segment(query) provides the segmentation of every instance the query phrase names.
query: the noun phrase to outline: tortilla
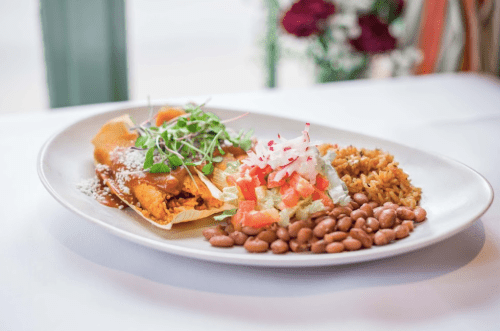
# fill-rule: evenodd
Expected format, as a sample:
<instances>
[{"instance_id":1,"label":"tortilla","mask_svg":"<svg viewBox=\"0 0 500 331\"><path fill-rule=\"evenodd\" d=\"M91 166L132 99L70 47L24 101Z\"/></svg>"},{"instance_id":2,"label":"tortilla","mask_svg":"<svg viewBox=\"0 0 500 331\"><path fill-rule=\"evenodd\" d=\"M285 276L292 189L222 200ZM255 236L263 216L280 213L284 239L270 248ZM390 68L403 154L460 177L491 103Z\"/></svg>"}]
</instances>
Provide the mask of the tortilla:
<instances>
[{"instance_id":1,"label":"tortilla","mask_svg":"<svg viewBox=\"0 0 500 331\"><path fill-rule=\"evenodd\" d=\"M131 130L133 124L128 115L124 115L107 121L92 140L94 147L94 159L96 166L96 173L117 197L152 224L163 229L170 229L173 224L201 219L234 207L218 199L222 193L215 185L211 184L209 180L195 168L188 169L181 167L168 173L151 174L143 169L145 152L133 148L138 135L135 131ZM232 153L226 153L225 158L233 159Z\"/></svg>"}]
</instances>

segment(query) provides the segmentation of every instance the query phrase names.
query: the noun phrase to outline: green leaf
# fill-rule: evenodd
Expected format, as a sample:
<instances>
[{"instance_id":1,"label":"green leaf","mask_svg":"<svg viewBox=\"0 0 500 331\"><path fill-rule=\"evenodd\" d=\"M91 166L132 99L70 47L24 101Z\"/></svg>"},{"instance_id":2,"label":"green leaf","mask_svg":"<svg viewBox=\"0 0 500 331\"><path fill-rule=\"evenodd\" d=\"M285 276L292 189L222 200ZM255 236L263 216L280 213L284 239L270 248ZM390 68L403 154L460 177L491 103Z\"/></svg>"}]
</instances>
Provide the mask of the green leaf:
<instances>
[{"instance_id":1,"label":"green leaf","mask_svg":"<svg viewBox=\"0 0 500 331\"><path fill-rule=\"evenodd\" d=\"M219 122L215 123L209 128L216 134L220 132L220 131L224 131L225 130L225 126L221 123Z\"/></svg>"},{"instance_id":2,"label":"green leaf","mask_svg":"<svg viewBox=\"0 0 500 331\"><path fill-rule=\"evenodd\" d=\"M171 135L169 131L167 130L163 132L162 132L160 136L164 139L165 142L167 142L171 140Z\"/></svg>"},{"instance_id":3,"label":"green leaf","mask_svg":"<svg viewBox=\"0 0 500 331\"><path fill-rule=\"evenodd\" d=\"M250 149L252 144L251 140L245 140L247 141L243 141L239 143L239 147L243 148L242 149L246 151Z\"/></svg>"},{"instance_id":4,"label":"green leaf","mask_svg":"<svg viewBox=\"0 0 500 331\"><path fill-rule=\"evenodd\" d=\"M199 127L198 123L191 123L193 124L188 124L187 127L188 131L192 133L199 131Z\"/></svg>"},{"instance_id":5,"label":"green leaf","mask_svg":"<svg viewBox=\"0 0 500 331\"><path fill-rule=\"evenodd\" d=\"M164 163L157 163L152 166L150 170L150 173L167 173L171 171L170 167Z\"/></svg>"},{"instance_id":6,"label":"green leaf","mask_svg":"<svg viewBox=\"0 0 500 331\"><path fill-rule=\"evenodd\" d=\"M183 163L181 159L177 155L173 154L169 156L168 159L171 165L171 166L176 167L181 166Z\"/></svg>"},{"instance_id":7,"label":"green leaf","mask_svg":"<svg viewBox=\"0 0 500 331\"><path fill-rule=\"evenodd\" d=\"M253 130L249 130L245 135L243 139L248 140L250 140L251 139L253 134Z\"/></svg>"},{"instance_id":8,"label":"green leaf","mask_svg":"<svg viewBox=\"0 0 500 331\"><path fill-rule=\"evenodd\" d=\"M221 221L228 217L235 215L238 209L229 209L231 210L226 210L224 211L219 215L212 217L215 219L213 220Z\"/></svg>"},{"instance_id":9,"label":"green leaf","mask_svg":"<svg viewBox=\"0 0 500 331\"><path fill-rule=\"evenodd\" d=\"M184 117L182 117L177 120L177 124L176 125L180 127L180 128L185 127L187 123L187 119Z\"/></svg>"},{"instance_id":10,"label":"green leaf","mask_svg":"<svg viewBox=\"0 0 500 331\"><path fill-rule=\"evenodd\" d=\"M136 141L135 144L136 147L140 148L144 148L144 146L146 143L148 139L146 136L139 136Z\"/></svg>"},{"instance_id":11,"label":"green leaf","mask_svg":"<svg viewBox=\"0 0 500 331\"><path fill-rule=\"evenodd\" d=\"M166 172L178 166L203 165L202 169L205 174L212 174L214 167L213 162L222 162L225 153L221 146L224 141L229 141L234 145L249 149L251 145L250 134L243 131L236 138L228 132L224 124L215 114L203 111L200 106L190 105L185 107L188 116L180 117L166 125L166 123L159 127L155 126L151 121L143 128L144 132L135 142L137 147L148 149L143 167L153 172ZM154 160L159 157L163 158L159 165L154 165ZM216 151L221 152L214 157Z\"/></svg>"},{"instance_id":12,"label":"green leaf","mask_svg":"<svg viewBox=\"0 0 500 331\"><path fill-rule=\"evenodd\" d=\"M203 165L202 172L206 175L210 175L213 171L214 167L212 163L207 163L204 167Z\"/></svg>"},{"instance_id":13,"label":"green leaf","mask_svg":"<svg viewBox=\"0 0 500 331\"><path fill-rule=\"evenodd\" d=\"M147 151L145 160L144 165L144 169L147 169L151 167L154 163L154 152L155 148L153 147Z\"/></svg>"}]
</instances>

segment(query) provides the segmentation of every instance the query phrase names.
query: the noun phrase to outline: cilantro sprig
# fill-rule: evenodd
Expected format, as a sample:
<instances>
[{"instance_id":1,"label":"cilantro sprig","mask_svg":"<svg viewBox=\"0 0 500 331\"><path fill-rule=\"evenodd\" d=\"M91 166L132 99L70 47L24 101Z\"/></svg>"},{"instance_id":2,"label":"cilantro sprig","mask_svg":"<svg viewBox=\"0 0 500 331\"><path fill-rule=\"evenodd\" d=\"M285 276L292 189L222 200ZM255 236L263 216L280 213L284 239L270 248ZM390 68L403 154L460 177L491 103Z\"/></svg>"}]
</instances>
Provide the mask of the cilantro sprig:
<instances>
[{"instance_id":1,"label":"cilantro sprig","mask_svg":"<svg viewBox=\"0 0 500 331\"><path fill-rule=\"evenodd\" d=\"M135 143L135 147L147 151L144 164L144 169L152 173L167 173L178 167L198 166L202 165L202 172L206 175L212 174L214 167L213 163L221 162L225 153L222 147L229 144L240 147L246 151L251 147L251 141L252 131L241 131L237 134L230 132L226 127L224 123L232 120L221 121L215 114L202 111L201 106L191 105L185 108L186 113L167 122L158 127L153 125L153 118L134 128L140 133ZM220 155L213 155L217 150Z\"/></svg>"}]
</instances>

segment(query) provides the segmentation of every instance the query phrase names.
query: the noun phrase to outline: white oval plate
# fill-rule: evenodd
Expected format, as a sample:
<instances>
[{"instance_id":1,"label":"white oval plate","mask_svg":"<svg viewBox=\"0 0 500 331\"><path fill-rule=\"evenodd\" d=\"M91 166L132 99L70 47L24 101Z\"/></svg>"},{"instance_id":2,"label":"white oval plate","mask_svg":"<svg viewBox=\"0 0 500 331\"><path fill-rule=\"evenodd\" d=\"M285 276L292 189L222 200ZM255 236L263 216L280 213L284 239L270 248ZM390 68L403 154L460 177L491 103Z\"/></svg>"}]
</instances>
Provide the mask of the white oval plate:
<instances>
[{"instance_id":1,"label":"white oval plate","mask_svg":"<svg viewBox=\"0 0 500 331\"><path fill-rule=\"evenodd\" d=\"M61 204L82 217L125 239L166 252L199 259L235 264L281 267L313 266L346 264L378 259L401 254L422 248L443 240L468 227L488 209L493 199L493 191L489 183L477 172L456 161L395 143L359 134L325 126L311 125L310 132L312 141L337 143L341 146L351 145L368 148L380 148L394 155L405 172L409 174L413 184L423 189L421 204L427 211L428 219L416 227L409 237L384 246L337 254L312 254L308 253L275 255L270 252L263 254L249 254L241 247L225 249L211 247L202 235L202 229L215 223L211 220L175 225L171 231L155 228L129 209L120 210L104 206L79 191L76 186L82 179L89 178L94 175L92 138L106 121L114 117L127 113L137 121L145 120L149 111L144 107L122 109L99 114L77 122L56 134L45 143L40 152L37 166L40 179L46 188ZM288 119L252 113L243 119L231 123L232 129L253 128L257 137L264 139L274 138L278 132L285 138L297 137L304 128L304 123ZM231 118L242 113L229 110L205 108L223 119Z\"/></svg>"}]
</instances>

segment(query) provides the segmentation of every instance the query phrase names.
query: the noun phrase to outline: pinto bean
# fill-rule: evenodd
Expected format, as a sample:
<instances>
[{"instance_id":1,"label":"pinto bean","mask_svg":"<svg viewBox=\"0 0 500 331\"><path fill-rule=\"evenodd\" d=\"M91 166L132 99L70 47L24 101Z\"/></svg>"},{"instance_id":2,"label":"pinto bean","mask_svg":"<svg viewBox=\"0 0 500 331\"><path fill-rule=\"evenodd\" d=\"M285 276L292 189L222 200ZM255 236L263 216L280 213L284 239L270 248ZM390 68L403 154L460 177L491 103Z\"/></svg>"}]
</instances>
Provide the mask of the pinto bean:
<instances>
[{"instance_id":1,"label":"pinto bean","mask_svg":"<svg viewBox=\"0 0 500 331\"><path fill-rule=\"evenodd\" d=\"M307 227L300 229L297 235L297 242L301 244L304 244L308 242L313 236L313 230Z\"/></svg>"},{"instance_id":2,"label":"pinto bean","mask_svg":"<svg viewBox=\"0 0 500 331\"><path fill-rule=\"evenodd\" d=\"M226 235L216 235L212 237L211 237L209 241L212 246L219 247L232 247L234 244L234 240L230 237Z\"/></svg>"},{"instance_id":3,"label":"pinto bean","mask_svg":"<svg viewBox=\"0 0 500 331\"><path fill-rule=\"evenodd\" d=\"M295 239L291 239L289 243L290 249L294 252L303 252L308 250L307 244L301 244Z\"/></svg>"},{"instance_id":4,"label":"pinto bean","mask_svg":"<svg viewBox=\"0 0 500 331\"><path fill-rule=\"evenodd\" d=\"M345 232L348 232L352 225L352 220L351 218L346 216L346 217L341 218L337 223L337 230Z\"/></svg>"},{"instance_id":5,"label":"pinto bean","mask_svg":"<svg viewBox=\"0 0 500 331\"><path fill-rule=\"evenodd\" d=\"M248 238L248 235L240 231L234 231L229 234L230 237L234 240L234 244L236 245L240 245L240 246L244 244Z\"/></svg>"},{"instance_id":6,"label":"pinto bean","mask_svg":"<svg viewBox=\"0 0 500 331\"><path fill-rule=\"evenodd\" d=\"M336 207L331 211L330 216L331 216L337 219L339 218L339 215L344 214L348 216L349 216L352 211L352 209L345 206L343 207Z\"/></svg>"},{"instance_id":7,"label":"pinto bean","mask_svg":"<svg viewBox=\"0 0 500 331\"><path fill-rule=\"evenodd\" d=\"M315 219L326 215L328 214L328 210L324 209L326 210L322 210L314 213L310 215L311 220L312 219Z\"/></svg>"},{"instance_id":8,"label":"pinto bean","mask_svg":"<svg viewBox=\"0 0 500 331\"><path fill-rule=\"evenodd\" d=\"M333 243L329 243L326 247L326 252L329 253L339 253L344 251L345 249L344 244L341 242L331 242Z\"/></svg>"},{"instance_id":9,"label":"pinto bean","mask_svg":"<svg viewBox=\"0 0 500 331\"><path fill-rule=\"evenodd\" d=\"M387 238L389 242L395 240L396 236L395 231L392 229L382 229L378 231L380 232L381 231Z\"/></svg>"},{"instance_id":10,"label":"pinto bean","mask_svg":"<svg viewBox=\"0 0 500 331\"><path fill-rule=\"evenodd\" d=\"M276 233L274 231L268 230L264 230L257 235L257 239L258 238L265 241L270 244L275 241L278 237Z\"/></svg>"},{"instance_id":11,"label":"pinto bean","mask_svg":"<svg viewBox=\"0 0 500 331\"><path fill-rule=\"evenodd\" d=\"M290 240L290 236L287 229L282 227L280 227L276 232L277 236L284 241L288 242Z\"/></svg>"},{"instance_id":12,"label":"pinto bean","mask_svg":"<svg viewBox=\"0 0 500 331\"><path fill-rule=\"evenodd\" d=\"M311 244L311 252L314 253L318 254L321 253L325 253L327 244L324 240L319 240Z\"/></svg>"},{"instance_id":13,"label":"pinto bean","mask_svg":"<svg viewBox=\"0 0 500 331\"><path fill-rule=\"evenodd\" d=\"M355 222L353 228L357 228L365 230L366 228L366 220L363 218L358 218Z\"/></svg>"},{"instance_id":14,"label":"pinto bean","mask_svg":"<svg viewBox=\"0 0 500 331\"><path fill-rule=\"evenodd\" d=\"M382 211L386 209L382 206L379 207L377 207L373 209L374 217L378 219Z\"/></svg>"},{"instance_id":15,"label":"pinto bean","mask_svg":"<svg viewBox=\"0 0 500 331\"><path fill-rule=\"evenodd\" d=\"M374 236L373 241L375 245L379 246L388 244L390 242L386 235L381 231L377 231Z\"/></svg>"},{"instance_id":16,"label":"pinto bean","mask_svg":"<svg viewBox=\"0 0 500 331\"><path fill-rule=\"evenodd\" d=\"M224 235L225 233L224 231L218 228L205 228L202 233L204 237L208 240L210 240L213 236L220 235Z\"/></svg>"},{"instance_id":17,"label":"pinto bean","mask_svg":"<svg viewBox=\"0 0 500 331\"><path fill-rule=\"evenodd\" d=\"M352 200L349 204L351 209L354 210L358 209L360 206L357 202L353 201Z\"/></svg>"},{"instance_id":18,"label":"pinto bean","mask_svg":"<svg viewBox=\"0 0 500 331\"><path fill-rule=\"evenodd\" d=\"M396 209L397 217L403 220L412 220L415 218L415 214L414 213L410 208L401 206L403 207L399 207Z\"/></svg>"},{"instance_id":19,"label":"pinto bean","mask_svg":"<svg viewBox=\"0 0 500 331\"><path fill-rule=\"evenodd\" d=\"M416 207L414 211L415 217L414 221L418 223L423 222L426 218L427 212L421 207Z\"/></svg>"},{"instance_id":20,"label":"pinto bean","mask_svg":"<svg viewBox=\"0 0 500 331\"><path fill-rule=\"evenodd\" d=\"M278 239L271 243L271 249L274 254L283 254L289 251L289 246L287 242L281 239Z\"/></svg>"},{"instance_id":21,"label":"pinto bean","mask_svg":"<svg viewBox=\"0 0 500 331\"><path fill-rule=\"evenodd\" d=\"M352 211L350 216L352 220L356 221L357 219L362 218L366 219L368 217L367 213L363 210L359 209Z\"/></svg>"},{"instance_id":22,"label":"pinto bean","mask_svg":"<svg viewBox=\"0 0 500 331\"><path fill-rule=\"evenodd\" d=\"M338 231L334 231L336 232L329 233L324 236L324 240L328 243L337 242L339 242L347 238L348 235L347 232Z\"/></svg>"},{"instance_id":23,"label":"pinto bean","mask_svg":"<svg viewBox=\"0 0 500 331\"><path fill-rule=\"evenodd\" d=\"M253 253L262 253L267 251L269 247L269 245L267 242L255 237L249 237L246 241L244 245L244 247L248 252Z\"/></svg>"},{"instance_id":24,"label":"pinto bean","mask_svg":"<svg viewBox=\"0 0 500 331\"><path fill-rule=\"evenodd\" d=\"M263 229L261 228L256 228L248 226L243 226L241 231L247 235L252 236L254 236L260 233Z\"/></svg>"},{"instance_id":25,"label":"pinto bean","mask_svg":"<svg viewBox=\"0 0 500 331\"><path fill-rule=\"evenodd\" d=\"M291 237L296 238L300 229L301 229L307 226L306 225L305 221L296 221L288 226L288 232L290 236Z\"/></svg>"},{"instance_id":26,"label":"pinto bean","mask_svg":"<svg viewBox=\"0 0 500 331\"><path fill-rule=\"evenodd\" d=\"M229 224L224 227L224 231L227 233L233 233L231 232L235 231L234 225L231 223Z\"/></svg>"},{"instance_id":27,"label":"pinto bean","mask_svg":"<svg viewBox=\"0 0 500 331\"><path fill-rule=\"evenodd\" d=\"M414 229L414 222L409 220L404 220L406 221L403 221L402 225L406 225L411 233Z\"/></svg>"},{"instance_id":28,"label":"pinto bean","mask_svg":"<svg viewBox=\"0 0 500 331\"><path fill-rule=\"evenodd\" d=\"M336 222L334 218L329 217L324 219L317 225L316 226L313 231L314 235L319 238L323 238L327 233L332 231L334 228L336 224Z\"/></svg>"},{"instance_id":29,"label":"pinto bean","mask_svg":"<svg viewBox=\"0 0 500 331\"><path fill-rule=\"evenodd\" d=\"M372 240L368 234L362 230L358 228L352 228L349 233L352 238L360 241L363 247L368 248L370 248L371 247L373 243Z\"/></svg>"},{"instance_id":30,"label":"pinto bean","mask_svg":"<svg viewBox=\"0 0 500 331\"><path fill-rule=\"evenodd\" d=\"M362 243L358 240L353 238L349 238L349 237L342 241L342 242L345 248L346 249L350 251L358 250L362 247Z\"/></svg>"},{"instance_id":31,"label":"pinto bean","mask_svg":"<svg viewBox=\"0 0 500 331\"><path fill-rule=\"evenodd\" d=\"M396 239L400 239L404 238L408 236L410 231L409 230L407 226L403 225L399 225L394 228L394 230L396 235Z\"/></svg>"},{"instance_id":32,"label":"pinto bean","mask_svg":"<svg viewBox=\"0 0 500 331\"><path fill-rule=\"evenodd\" d=\"M310 218L309 218L305 220L304 221L305 227L310 228L308 229L313 229L316 225L315 221Z\"/></svg>"},{"instance_id":33,"label":"pinto bean","mask_svg":"<svg viewBox=\"0 0 500 331\"><path fill-rule=\"evenodd\" d=\"M392 202L386 202L382 205L386 208L387 210L387 208L397 210L395 209L399 208L399 205L396 204Z\"/></svg>"},{"instance_id":34,"label":"pinto bean","mask_svg":"<svg viewBox=\"0 0 500 331\"><path fill-rule=\"evenodd\" d=\"M359 208L362 210L367 214L367 217L372 217L374 216L373 211L373 209L370 204L366 203Z\"/></svg>"},{"instance_id":35,"label":"pinto bean","mask_svg":"<svg viewBox=\"0 0 500 331\"><path fill-rule=\"evenodd\" d=\"M387 209L383 211L382 211L379 217L378 216L379 223L381 228L390 228L394 225L396 218L396 211L393 209Z\"/></svg>"},{"instance_id":36,"label":"pinto bean","mask_svg":"<svg viewBox=\"0 0 500 331\"><path fill-rule=\"evenodd\" d=\"M363 205L364 203L368 203L369 201L367 197L364 193L355 193L353 196L354 201L358 203L359 205Z\"/></svg>"},{"instance_id":37,"label":"pinto bean","mask_svg":"<svg viewBox=\"0 0 500 331\"><path fill-rule=\"evenodd\" d=\"M374 232L378 231L380 226L379 223L379 222L376 218L372 217L368 217L368 218L366 221L366 226L367 232Z\"/></svg>"}]
</instances>

